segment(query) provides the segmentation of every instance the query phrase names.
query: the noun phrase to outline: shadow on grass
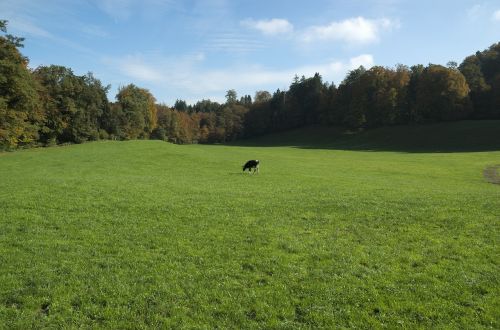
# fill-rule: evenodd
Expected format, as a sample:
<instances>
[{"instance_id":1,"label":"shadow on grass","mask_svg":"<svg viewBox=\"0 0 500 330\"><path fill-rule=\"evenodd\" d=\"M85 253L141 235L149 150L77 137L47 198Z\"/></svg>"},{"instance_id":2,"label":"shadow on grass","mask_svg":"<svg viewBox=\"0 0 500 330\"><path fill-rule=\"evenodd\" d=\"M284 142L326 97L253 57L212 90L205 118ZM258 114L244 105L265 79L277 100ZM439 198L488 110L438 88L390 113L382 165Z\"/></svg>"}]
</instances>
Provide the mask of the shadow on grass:
<instances>
[{"instance_id":1,"label":"shadow on grass","mask_svg":"<svg viewBox=\"0 0 500 330\"><path fill-rule=\"evenodd\" d=\"M500 120L462 121L458 122L408 126L396 126L380 128L357 132L349 132L342 128L330 127L310 127L272 134L251 139L240 140L230 144L234 146L261 147L273 147L286 146L305 149L321 149L363 151L390 151L414 153L434 153L469 152L500 151Z\"/></svg>"}]
</instances>

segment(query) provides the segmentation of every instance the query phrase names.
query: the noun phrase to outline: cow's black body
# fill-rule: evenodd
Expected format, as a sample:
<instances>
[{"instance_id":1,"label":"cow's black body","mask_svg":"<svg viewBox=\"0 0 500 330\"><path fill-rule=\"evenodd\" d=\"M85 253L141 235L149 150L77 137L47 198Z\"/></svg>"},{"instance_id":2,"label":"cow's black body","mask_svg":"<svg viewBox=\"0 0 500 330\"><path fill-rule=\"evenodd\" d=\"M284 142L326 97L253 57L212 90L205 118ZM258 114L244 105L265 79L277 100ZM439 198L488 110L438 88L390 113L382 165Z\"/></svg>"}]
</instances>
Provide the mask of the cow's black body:
<instances>
[{"instance_id":1,"label":"cow's black body","mask_svg":"<svg viewBox=\"0 0 500 330\"><path fill-rule=\"evenodd\" d=\"M248 169L250 173L253 168L255 174L256 171L258 174L259 170L259 160L248 160L243 167L243 171L246 171L244 170Z\"/></svg>"}]
</instances>

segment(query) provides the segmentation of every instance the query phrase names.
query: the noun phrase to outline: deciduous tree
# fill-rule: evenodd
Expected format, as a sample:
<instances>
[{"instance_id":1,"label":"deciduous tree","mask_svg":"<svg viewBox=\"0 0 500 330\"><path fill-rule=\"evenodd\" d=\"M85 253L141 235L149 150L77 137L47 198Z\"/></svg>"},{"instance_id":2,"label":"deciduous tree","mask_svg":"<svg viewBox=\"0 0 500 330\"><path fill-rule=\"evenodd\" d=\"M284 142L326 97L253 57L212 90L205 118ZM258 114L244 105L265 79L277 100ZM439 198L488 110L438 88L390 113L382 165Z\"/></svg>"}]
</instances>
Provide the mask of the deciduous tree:
<instances>
[{"instance_id":1,"label":"deciduous tree","mask_svg":"<svg viewBox=\"0 0 500 330\"><path fill-rule=\"evenodd\" d=\"M117 101L121 108L121 112L122 120L119 122L123 125L121 130L125 133L125 138L133 139L138 138L148 138L151 133L157 125L157 121L155 99L151 93L146 89L140 88L132 84L131 84L124 87L120 88L116 97Z\"/></svg>"},{"instance_id":2,"label":"deciduous tree","mask_svg":"<svg viewBox=\"0 0 500 330\"><path fill-rule=\"evenodd\" d=\"M34 79L33 79L27 66L28 62L27 58L21 55L18 48L22 46L22 38L18 38L7 34L4 36L0 36L0 149L7 149L27 145L35 144L39 137L38 133L44 119L44 114L39 99L38 91L39 87ZM0 24L0 31L7 33L7 21L1 19Z\"/></svg>"}]
</instances>

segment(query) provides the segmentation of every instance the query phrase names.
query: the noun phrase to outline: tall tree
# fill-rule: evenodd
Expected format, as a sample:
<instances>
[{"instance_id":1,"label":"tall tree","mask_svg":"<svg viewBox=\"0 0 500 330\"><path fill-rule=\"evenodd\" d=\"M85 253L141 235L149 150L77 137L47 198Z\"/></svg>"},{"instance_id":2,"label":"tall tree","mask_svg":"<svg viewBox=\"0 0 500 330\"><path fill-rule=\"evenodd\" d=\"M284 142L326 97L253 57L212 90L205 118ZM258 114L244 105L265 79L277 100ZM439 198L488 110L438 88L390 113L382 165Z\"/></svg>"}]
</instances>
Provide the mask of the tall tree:
<instances>
[{"instance_id":1,"label":"tall tree","mask_svg":"<svg viewBox=\"0 0 500 330\"><path fill-rule=\"evenodd\" d=\"M223 122L224 134L223 141L229 141L234 140L239 137L243 136L244 132L244 128L243 124L245 115L248 110L248 108L238 104L229 104L223 108L221 114L224 118Z\"/></svg>"},{"instance_id":2,"label":"tall tree","mask_svg":"<svg viewBox=\"0 0 500 330\"><path fill-rule=\"evenodd\" d=\"M214 102L208 99L204 99L202 100L197 102L193 107L193 111L196 112L210 113L213 112L215 113L221 106L218 102Z\"/></svg>"},{"instance_id":3,"label":"tall tree","mask_svg":"<svg viewBox=\"0 0 500 330\"><path fill-rule=\"evenodd\" d=\"M46 115L45 128L42 133L42 140L46 143L54 143L71 142L78 143L89 140L97 140L99 136L99 130L105 125L104 114L109 111L109 104L106 94L110 86L104 86L90 73L83 76L76 76L71 69L65 67L52 65L53 66L40 66L32 73L42 87L41 93Z\"/></svg>"},{"instance_id":4,"label":"tall tree","mask_svg":"<svg viewBox=\"0 0 500 330\"><path fill-rule=\"evenodd\" d=\"M424 121L446 121L464 119L468 117L472 110L468 93L469 89L465 77L457 70L444 67L440 65L434 65L430 64L420 75L417 83L416 98L416 111L419 118Z\"/></svg>"},{"instance_id":5,"label":"tall tree","mask_svg":"<svg viewBox=\"0 0 500 330\"><path fill-rule=\"evenodd\" d=\"M365 74L366 70L362 65L358 68L350 71L342 82L339 87L339 95L338 100L339 114L342 119L343 124L351 128L359 128L364 126L366 122L366 115L362 104L367 104L363 98L364 96L362 92L361 77Z\"/></svg>"},{"instance_id":6,"label":"tall tree","mask_svg":"<svg viewBox=\"0 0 500 330\"><path fill-rule=\"evenodd\" d=\"M469 56L460 64L459 69L466 78L468 84L471 90L470 94L474 107L474 116L477 118L500 118L500 87L500 43L495 43L487 49L474 55Z\"/></svg>"},{"instance_id":7,"label":"tall tree","mask_svg":"<svg viewBox=\"0 0 500 330\"><path fill-rule=\"evenodd\" d=\"M241 96L239 103L240 104L244 106L248 106L247 107L251 105L252 103L252 99L250 95L246 95L242 97Z\"/></svg>"},{"instance_id":8,"label":"tall tree","mask_svg":"<svg viewBox=\"0 0 500 330\"><path fill-rule=\"evenodd\" d=\"M237 99L237 92L233 89L226 91L226 102L227 104L231 104L236 103Z\"/></svg>"},{"instance_id":9,"label":"tall tree","mask_svg":"<svg viewBox=\"0 0 500 330\"><path fill-rule=\"evenodd\" d=\"M177 99L174 105L174 109L176 109L178 111L186 112L188 111L188 107L187 103L183 100Z\"/></svg>"},{"instance_id":10,"label":"tall tree","mask_svg":"<svg viewBox=\"0 0 500 330\"><path fill-rule=\"evenodd\" d=\"M157 125L157 121L155 99L151 93L146 89L140 88L132 84L127 85L127 86L120 88L116 97L117 101L121 108L121 113L122 119L120 122L122 126L121 130L124 134L122 138L134 139L137 138L148 138L150 134Z\"/></svg>"},{"instance_id":11,"label":"tall tree","mask_svg":"<svg viewBox=\"0 0 500 330\"><path fill-rule=\"evenodd\" d=\"M28 59L20 54L18 48L22 46L23 39L7 34L0 37L0 149L7 149L36 143L39 137L38 132L44 119L44 114L39 99L38 92L39 86L32 77L28 68ZM7 21L0 19L0 32L7 33Z\"/></svg>"},{"instance_id":12,"label":"tall tree","mask_svg":"<svg viewBox=\"0 0 500 330\"><path fill-rule=\"evenodd\" d=\"M337 104L338 100L338 88L333 83L328 86L324 92L324 96L321 105L321 110L320 123L328 125L340 125L341 121L339 113Z\"/></svg>"},{"instance_id":13,"label":"tall tree","mask_svg":"<svg viewBox=\"0 0 500 330\"><path fill-rule=\"evenodd\" d=\"M366 126L371 127L396 124L401 116L401 108L405 106L406 90L409 80L409 71L403 66L398 66L396 70L379 66L376 66L365 72L359 81L362 89L360 92L363 94L364 105L366 116Z\"/></svg>"},{"instance_id":14,"label":"tall tree","mask_svg":"<svg viewBox=\"0 0 500 330\"><path fill-rule=\"evenodd\" d=\"M258 103L267 102L271 100L272 96L268 91L260 90L256 92L255 93L254 102Z\"/></svg>"}]
</instances>

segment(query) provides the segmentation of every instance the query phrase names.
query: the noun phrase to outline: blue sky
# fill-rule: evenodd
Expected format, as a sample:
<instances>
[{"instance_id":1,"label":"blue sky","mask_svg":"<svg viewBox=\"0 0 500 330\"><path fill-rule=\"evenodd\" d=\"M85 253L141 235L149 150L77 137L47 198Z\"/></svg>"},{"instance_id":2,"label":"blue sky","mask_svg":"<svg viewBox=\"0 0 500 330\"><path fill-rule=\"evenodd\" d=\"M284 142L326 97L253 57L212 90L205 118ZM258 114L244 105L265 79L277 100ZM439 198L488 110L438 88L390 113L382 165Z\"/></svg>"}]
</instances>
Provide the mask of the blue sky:
<instances>
[{"instance_id":1,"label":"blue sky","mask_svg":"<svg viewBox=\"0 0 500 330\"><path fill-rule=\"evenodd\" d=\"M451 60L460 63L464 57L500 41L500 1L434 0L329 0L289 1L257 0L248 1L209 0L0 0L0 18L9 20L9 33L26 38L23 54L29 57L31 66L56 64L71 67L76 74L84 74L90 71L105 84L112 85L109 96L112 101L118 88L131 83L149 89L158 100L171 106L178 98L192 103L205 98L223 102L227 89L235 89L239 96L261 90L273 91L288 87L295 74L309 76L318 71L326 81L340 83L348 71L360 65L367 67L375 65L392 66L398 63L410 65L431 63L444 64Z\"/></svg>"}]
</instances>

